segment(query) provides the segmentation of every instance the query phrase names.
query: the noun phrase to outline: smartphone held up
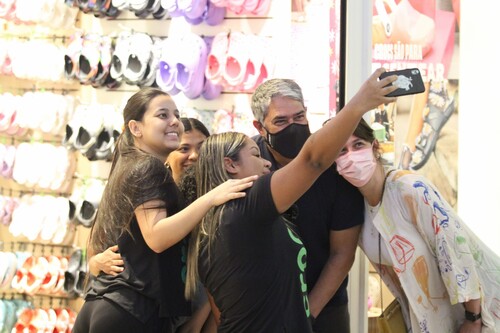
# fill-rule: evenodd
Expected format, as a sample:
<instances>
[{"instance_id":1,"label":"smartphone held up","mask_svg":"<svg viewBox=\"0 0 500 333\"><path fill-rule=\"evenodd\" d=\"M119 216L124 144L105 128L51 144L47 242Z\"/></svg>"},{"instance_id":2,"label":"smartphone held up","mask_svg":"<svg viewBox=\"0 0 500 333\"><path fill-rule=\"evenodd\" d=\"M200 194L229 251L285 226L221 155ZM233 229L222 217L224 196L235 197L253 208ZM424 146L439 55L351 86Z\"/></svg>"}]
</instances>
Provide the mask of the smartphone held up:
<instances>
[{"instance_id":1,"label":"smartphone held up","mask_svg":"<svg viewBox=\"0 0 500 333\"><path fill-rule=\"evenodd\" d=\"M382 79L388 76L394 75L398 76L397 80L392 83L392 85L395 85L399 88L387 95L389 97L396 97L401 96L421 93L425 91L423 80L419 69L415 68L409 68L407 69L385 72L379 77Z\"/></svg>"}]
</instances>

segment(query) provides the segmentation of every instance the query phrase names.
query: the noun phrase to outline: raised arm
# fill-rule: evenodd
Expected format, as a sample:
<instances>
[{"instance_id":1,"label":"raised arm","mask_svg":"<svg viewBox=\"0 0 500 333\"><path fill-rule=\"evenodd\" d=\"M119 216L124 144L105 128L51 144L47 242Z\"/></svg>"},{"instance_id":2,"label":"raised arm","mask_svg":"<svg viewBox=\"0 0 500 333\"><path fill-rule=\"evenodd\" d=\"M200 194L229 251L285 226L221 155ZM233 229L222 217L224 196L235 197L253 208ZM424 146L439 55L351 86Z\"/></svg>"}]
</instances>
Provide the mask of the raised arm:
<instances>
[{"instance_id":1,"label":"raised arm","mask_svg":"<svg viewBox=\"0 0 500 333\"><path fill-rule=\"evenodd\" d=\"M168 217L166 209L159 209L156 207L161 207L162 201L150 201L143 204L136 208L135 213L140 229L145 241L152 250L159 253L167 249L177 243L189 234L189 233L201 220L211 207L220 205L230 200L245 197L244 190L252 186L253 182L257 177L253 176L240 179L232 179L227 181L199 198L183 210Z\"/></svg>"},{"instance_id":2,"label":"raised arm","mask_svg":"<svg viewBox=\"0 0 500 333\"><path fill-rule=\"evenodd\" d=\"M361 118L365 113L381 104L394 102L396 98L384 96L398 88L389 84L396 80L396 76L390 76L378 81L379 76L386 71L382 67L373 73L349 102L335 117L319 130L310 136L297 157L284 167L276 171L272 178L271 183L273 198L278 211L284 212L302 195L327 168L331 166L345 143L353 132Z\"/></svg>"}]
</instances>

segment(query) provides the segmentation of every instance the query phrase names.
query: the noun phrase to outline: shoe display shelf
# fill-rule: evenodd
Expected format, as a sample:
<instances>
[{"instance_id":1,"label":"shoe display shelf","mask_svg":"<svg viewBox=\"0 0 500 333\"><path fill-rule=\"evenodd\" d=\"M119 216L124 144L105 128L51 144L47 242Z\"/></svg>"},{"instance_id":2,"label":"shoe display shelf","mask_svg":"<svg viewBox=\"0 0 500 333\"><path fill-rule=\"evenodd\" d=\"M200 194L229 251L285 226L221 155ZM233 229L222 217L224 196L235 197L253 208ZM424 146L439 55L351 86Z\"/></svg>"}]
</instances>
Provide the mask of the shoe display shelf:
<instances>
[{"instance_id":1,"label":"shoe display shelf","mask_svg":"<svg viewBox=\"0 0 500 333\"><path fill-rule=\"evenodd\" d=\"M67 212L71 195L78 178L91 178L92 172L87 159L79 152L63 147L64 130L69 114L59 115L60 105L55 102L56 97L80 100L81 88L79 83L67 79L59 74L63 73L64 61L52 62L51 59L60 59L50 51L62 50L73 32L80 29L77 18L65 29L1 20L0 37L1 50L0 55L0 94L3 102L0 108L0 152L3 172L0 176L0 277L0 308L10 313L15 307L21 315L13 319L2 316L2 327L9 325L22 325L47 329L53 331L67 331L82 303L81 296L85 279L86 263L84 253L86 232L78 230L87 228L70 220ZM55 98L44 102L31 97L44 94L51 95ZM17 221L14 227L15 235L10 231L12 214ZM26 204L23 210L16 210L19 203ZM23 99L32 104L16 104ZM13 161L9 159L11 150L15 152ZM60 155L53 155L52 150L59 151ZM50 219L61 223L47 223ZM5 50L10 58L3 57ZM28 206L38 200L38 205ZM53 330L51 324L60 328Z\"/></svg>"}]
</instances>

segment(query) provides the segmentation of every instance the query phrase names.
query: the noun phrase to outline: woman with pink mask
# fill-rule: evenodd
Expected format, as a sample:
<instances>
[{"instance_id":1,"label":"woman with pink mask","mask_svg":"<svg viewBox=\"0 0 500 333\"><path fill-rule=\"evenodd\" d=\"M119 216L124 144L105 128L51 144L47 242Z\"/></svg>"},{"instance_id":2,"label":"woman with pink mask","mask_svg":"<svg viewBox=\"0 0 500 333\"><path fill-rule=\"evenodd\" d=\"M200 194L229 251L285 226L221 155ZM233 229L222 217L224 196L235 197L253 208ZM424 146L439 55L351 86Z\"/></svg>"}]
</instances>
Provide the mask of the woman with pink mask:
<instances>
[{"instance_id":1,"label":"woman with pink mask","mask_svg":"<svg viewBox=\"0 0 500 333\"><path fill-rule=\"evenodd\" d=\"M338 172L348 181L359 189L365 199L365 223L358 243L401 305L408 332L492 333L500 331L500 258L479 239L458 216L430 182L422 176L406 170L387 170L382 164L379 144L368 124L363 119L347 142L336 160Z\"/></svg>"}]
</instances>

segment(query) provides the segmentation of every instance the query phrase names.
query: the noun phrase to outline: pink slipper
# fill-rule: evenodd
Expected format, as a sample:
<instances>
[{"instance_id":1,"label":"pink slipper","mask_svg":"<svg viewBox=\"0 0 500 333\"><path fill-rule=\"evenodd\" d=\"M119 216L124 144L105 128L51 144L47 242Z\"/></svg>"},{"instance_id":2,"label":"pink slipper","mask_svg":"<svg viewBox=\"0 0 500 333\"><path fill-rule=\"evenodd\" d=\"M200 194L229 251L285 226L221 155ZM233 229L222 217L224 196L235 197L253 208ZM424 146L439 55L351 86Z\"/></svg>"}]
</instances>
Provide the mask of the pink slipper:
<instances>
[{"instance_id":1,"label":"pink slipper","mask_svg":"<svg viewBox=\"0 0 500 333\"><path fill-rule=\"evenodd\" d=\"M266 80L272 77L273 76L274 68L274 59L272 55L273 54L272 50L270 46L270 42L267 38L263 40L263 41L265 45L264 47L266 51L261 66L259 71L258 69L259 75L255 82L254 89L257 87Z\"/></svg>"},{"instance_id":2,"label":"pink slipper","mask_svg":"<svg viewBox=\"0 0 500 333\"><path fill-rule=\"evenodd\" d=\"M246 75L250 49L249 46L247 36L241 32L235 31L230 33L229 40L229 44L226 61L224 68L223 77L229 86L236 87L243 83Z\"/></svg>"},{"instance_id":3,"label":"pink slipper","mask_svg":"<svg viewBox=\"0 0 500 333\"><path fill-rule=\"evenodd\" d=\"M42 281L40 288L41 292L46 293L51 293L55 287L59 277L59 272L61 268L61 263L58 257L53 255L46 256L48 262L48 266L47 273Z\"/></svg>"},{"instance_id":4,"label":"pink slipper","mask_svg":"<svg viewBox=\"0 0 500 333\"><path fill-rule=\"evenodd\" d=\"M36 309L35 309L32 317L28 327L29 332L46 332L45 328L49 318L47 313L44 309L38 308Z\"/></svg>"},{"instance_id":5,"label":"pink slipper","mask_svg":"<svg viewBox=\"0 0 500 333\"><path fill-rule=\"evenodd\" d=\"M54 333L66 333L69 327L70 321L70 315L67 309L63 308L59 309L56 309L57 319L54 331Z\"/></svg>"},{"instance_id":6,"label":"pink slipper","mask_svg":"<svg viewBox=\"0 0 500 333\"><path fill-rule=\"evenodd\" d=\"M212 43L212 47L208 55L207 60L207 64L206 68L205 73L206 78L216 84L222 83L224 79L223 77L224 69L226 65L226 60L229 44L229 35L225 32L221 32L216 35Z\"/></svg>"},{"instance_id":7,"label":"pink slipper","mask_svg":"<svg viewBox=\"0 0 500 333\"><path fill-rule=\"evenodd\" d=\"M254 11L256 11L259 4L259 0L246 0L243 5L245 14L246 13L251 13Z\"/></svg>"},{"instance_id":8,"label":"pink slipper","mask_svg":"<svg viewBox=\"0 0 500 333\"><path fill-rule=\"evenodd\" d=\"M31 332L28 328L31 321L34 315L35 310L31 308L24 308L20 313L18 316L18 319L12 331L13 332L18 333Z\"/></svg>"},{"instance_id":9,"label":"pink slipper","mask_svg":"<svg viewBox=\"0 0 500 333\"><path fill-rule=\"evenodd\" d=\"M12 50L13 45L17 45L17 42L11 42L7 44L8 46L7 53L0 68L0 72L6 75L12 75L12 55L13 51Z\"/></svg>"},{"instance_id":10,"label":"pink slipper","mask_svg":"<svg viewBox=\"0 0 500 333\"><path fill-rule=\"evenodd\" d=\"M247 70L245 78L241 86L241 90L246 91L252 91L256 88L256 84L259 79L261 72L262 66L267 49L265 48L264 39L266 37L260 37L250 33L247 37L249 44L254 46L249 50L249 58L247 66Z\"/></svg>"},{"instance_id":11,"label":"pink slipper","mask_svg":"<svg viewBox=\"0 0 500 333\"><path fill-rule=\"evenodd\" d=\"M21 267L19 267L14 278L12 280L11 285L12 289L16 290L21 293L25 291L25 286L27 285L28 273L35 263L37 258L32 255L30 255L24 258L21 258Z\"/></svg>"},{"instance_id":12,"label":"pink slipper","mask_svg":"<svg viewBox=\"0 0 500 333\"><path fill-rule=\"evenodd\" d=\"M253 14L257 16L264 16L268 14L271 3L271 0L259 0L259 4L258 4L256 9L252 11L252 15Z\"/></svg>"},{"instance_id":13,"label":"pink slipper","mask_svg":"<svg viewBox=\"0 0 500 333\"><path fill-rule=\"evenodd\" d=\"M11 126L12 123L16 115L17 108L20 100L18 96L15 96L10 93L5 93L0 96L1 105L0 108L0 132L7 132Z\"/></svg>"},{"instance_id":14,"label":"pink slipper","mask_svg":"<svg viewBox=\"0 0 500 333\"><path fill-rule=\"evenodd\" d=\"M229 0L228 6L227 6L229 10L238 15L240 15L244 13L244 6L245 0Z\"/></svg>"},{"instance_id":15,"label":"pink slipper","mask_svg":"<svg viewBox=\"0 0 500 333\"><path fill-rule=\"evenodd\" d=\"M29 295L33 295L38 292L45 277L48 271L48 262L46 258L42 256L43 257L38 257L34 259L34 263L32 267L28 271L26 280L24 280L23 290Z\"/></svg>"},{"instance_id":16,"label":"pink slipper","mask_svg":"<svg viewBox=\"0 0 500 333\"><path fill-rule=\"evenodd\" d=\"M51 333L54 331L56 323L57 323L57 316L56 312L53 308L49 308L45 310L47 312L48 318L45 329L46 331Z\"/></svg>"},{"instance_id":17,"label":"pink slipper","mask_svg":"<svg viewBox=\"0 0 500 333\"><path fill-rule=\"evenodd\" d=\"M15 12L15 0L3 0L1 1L0 2L0 18L8 19L12 14L11 14L14 10Z\"/></svg>"}]
</instances>

